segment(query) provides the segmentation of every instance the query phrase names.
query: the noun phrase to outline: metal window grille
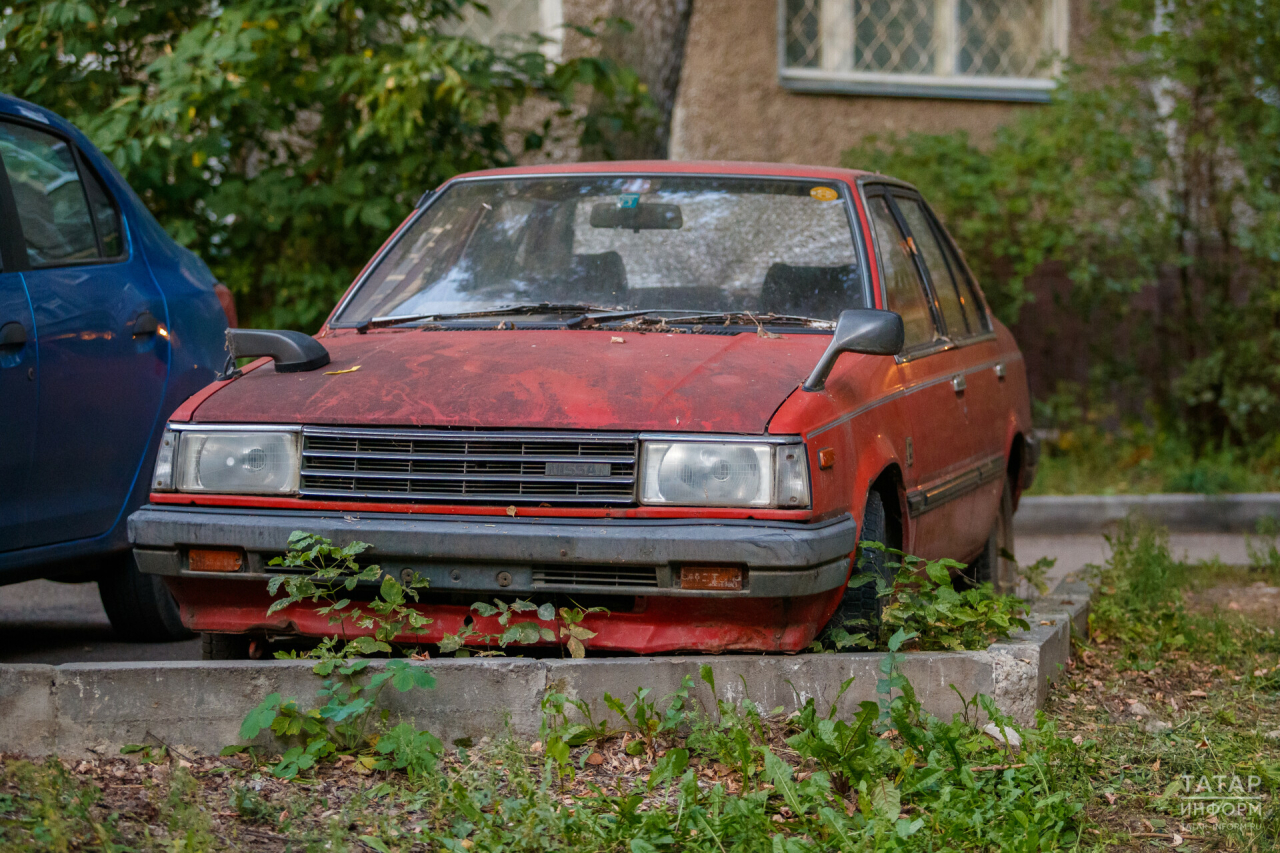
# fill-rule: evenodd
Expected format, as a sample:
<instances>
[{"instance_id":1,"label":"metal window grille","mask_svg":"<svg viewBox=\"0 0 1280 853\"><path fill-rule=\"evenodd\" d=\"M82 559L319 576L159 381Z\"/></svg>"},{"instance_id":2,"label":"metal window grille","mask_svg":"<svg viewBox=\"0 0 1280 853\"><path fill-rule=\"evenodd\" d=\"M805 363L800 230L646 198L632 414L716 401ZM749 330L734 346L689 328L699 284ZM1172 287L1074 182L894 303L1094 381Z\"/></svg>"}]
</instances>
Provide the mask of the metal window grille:
<instances>
[{"instance_id":1,"label":"metal window grille","mask_svg":"<svg viewBox=\"0 0 1280 853\"><path fill-rule=\"evenodd\" d=\"M550 40L541 47L551 59L559 59L562 36L563 16L561 0L486 0L487 15L473 6L466 6L461 21L453 21L443 28L452 35L466 35L488 46L504 39L526 39L533 33Z\"/></svg>"},{"instance_id":2,"label":"metal window grille","mask_svg":"<svg viewBox=\"0 0 1280 853\"><path fill-rule=\"evenodd\" d=\"M1046 100L1059 62L1067 47L1067 0L780 0L779 41L781 73L784 84L801 90L913 95L973 97L1025 100Z\"/></svg>"}]
</instances>

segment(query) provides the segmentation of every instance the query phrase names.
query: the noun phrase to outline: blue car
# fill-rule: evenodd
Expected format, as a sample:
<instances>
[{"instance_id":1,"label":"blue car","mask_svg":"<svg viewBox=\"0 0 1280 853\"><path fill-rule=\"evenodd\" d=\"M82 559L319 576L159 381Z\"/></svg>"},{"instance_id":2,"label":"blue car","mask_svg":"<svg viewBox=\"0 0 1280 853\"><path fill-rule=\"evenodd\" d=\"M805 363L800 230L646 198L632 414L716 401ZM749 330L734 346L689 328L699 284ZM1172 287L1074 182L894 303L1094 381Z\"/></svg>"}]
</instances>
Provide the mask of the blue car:
<instances>
[{"instance_id":1,"label":"blue car","mask_svg":"<svg viewBox=\"0 0 1280 853\"><path fill-rule=\"evenodd\" d=\"M107 159L76 128L53 113L16 98L0 95L0 585L44 577L61 581L96 581L115 632L134 641L162 641L186 635L175 603L158 578L140 574L133 563L126 528L126 517L145 501L158 441L169 414L187 397L212 381L226 360L224 334L235 313L229 294L200 259L171 240Z\"/></svg>"}]
</instances>

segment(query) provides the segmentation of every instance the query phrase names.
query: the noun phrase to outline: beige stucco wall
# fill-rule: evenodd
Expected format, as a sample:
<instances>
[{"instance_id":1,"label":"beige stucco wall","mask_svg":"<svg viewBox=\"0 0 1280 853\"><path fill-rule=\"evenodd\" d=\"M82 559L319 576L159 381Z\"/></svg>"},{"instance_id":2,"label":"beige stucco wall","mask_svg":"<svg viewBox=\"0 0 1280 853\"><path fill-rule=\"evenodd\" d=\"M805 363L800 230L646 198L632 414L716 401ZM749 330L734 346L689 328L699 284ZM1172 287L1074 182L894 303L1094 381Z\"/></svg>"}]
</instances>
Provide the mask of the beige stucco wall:
<instances>
[{"instance_id":1,"label":"beige stucco wall","mask_svg":"<svg viewBox=\"0 0 1280 853\"><path fill-rule=\"evenodd\" d=\"M964 130L980 144L1019 109L1031 109L1035 106L966 100L799 94L786 91L778 81L777 30L777 0L694 0L681 79L673 116L670 155L673 159L756 160L837 166L841 153L866 135L913 132L939 133ZM1079 38L1080 2L1071 2L1072 53Z\"/></svg>"}]
</instances>

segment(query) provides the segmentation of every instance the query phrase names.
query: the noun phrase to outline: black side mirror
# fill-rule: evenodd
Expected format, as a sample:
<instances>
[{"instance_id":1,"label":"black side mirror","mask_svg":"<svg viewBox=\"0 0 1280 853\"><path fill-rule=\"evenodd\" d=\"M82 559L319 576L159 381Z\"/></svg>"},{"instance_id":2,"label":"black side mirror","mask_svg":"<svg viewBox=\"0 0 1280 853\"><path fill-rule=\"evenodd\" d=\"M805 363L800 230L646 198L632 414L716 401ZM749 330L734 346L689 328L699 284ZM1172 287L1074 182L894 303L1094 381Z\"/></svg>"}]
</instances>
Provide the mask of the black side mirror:
<instances>
[{"instance_id":1,"label":"black side mirror","mask_svg":"<svg viewBox=\"0 0 1280 853\"><path fill-rule=\"evenodd\" d=\"M872 309L850 309L841 313L831 342L803 386L805 391L821 391L840 354L855 353L892 356L900 353L904 344L904 326L901 316L894 312Z\"/></svg>"},{"instance_id":2,"label":"black side mirror","mask_svg":"<svg viewBox=\"0 0 1280 853\"><path fill-rule=\"evenodd\" d=\"M276 372L285 373L312 371L327 364L331 361L329 353L319 341L299 331L228 328L225 333L229 354L229 364L233 370L236 358L269 356L274 360Z\"/></svg>"}]
</instances>

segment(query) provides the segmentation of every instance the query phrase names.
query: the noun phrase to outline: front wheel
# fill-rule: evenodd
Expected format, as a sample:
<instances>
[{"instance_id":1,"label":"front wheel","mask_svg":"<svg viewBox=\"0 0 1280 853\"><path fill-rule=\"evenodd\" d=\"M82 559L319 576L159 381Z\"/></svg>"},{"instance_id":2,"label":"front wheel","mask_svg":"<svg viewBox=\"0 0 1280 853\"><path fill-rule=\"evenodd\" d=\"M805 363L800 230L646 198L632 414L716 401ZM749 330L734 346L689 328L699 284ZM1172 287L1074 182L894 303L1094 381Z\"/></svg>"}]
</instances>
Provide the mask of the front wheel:
<instances>
[{"instance_id":1,"label":"front wheel","mask_svg":"<svg viewBox=\"0 0 1280 853\"><path fill-rule=\"evenodd\" d=\"M864 547L867 543L888 544L886 511L879 492L868 493L856 558L857 560L850 577L869 576L870 582L847 587L839 605L824 629L827 634L842 628L856 633L861 628L872 634L880 624L884 603L877 595L877 579L892 582L893 575L886 552L881 548Z\"/></svg>"}]
</instances>

